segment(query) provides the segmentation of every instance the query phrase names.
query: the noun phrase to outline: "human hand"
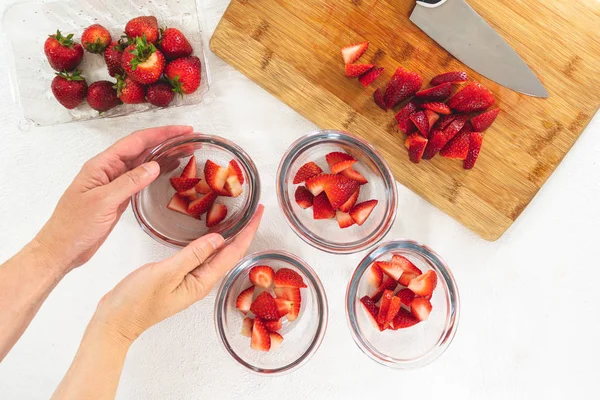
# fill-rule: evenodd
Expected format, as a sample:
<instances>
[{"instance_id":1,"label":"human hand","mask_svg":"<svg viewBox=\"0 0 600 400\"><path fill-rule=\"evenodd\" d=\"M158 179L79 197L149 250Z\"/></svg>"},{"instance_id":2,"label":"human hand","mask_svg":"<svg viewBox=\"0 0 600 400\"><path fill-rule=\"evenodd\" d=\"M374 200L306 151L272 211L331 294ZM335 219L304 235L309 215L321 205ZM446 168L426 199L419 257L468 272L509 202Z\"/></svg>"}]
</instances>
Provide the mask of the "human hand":
<instances>
[{"instance_id":1,"label":"human hand","mask_svg":"<svg viewBox=\"0 0 600 400\"><path fill-rule=\"evenodd\" d=\"M144 188L157 178L161 169L155 161L140 165L154 147L172 137L191 133L194 129L189 126L166 126L137 131L123 138L103 152L86 162L80 171L59 201L53 214L34 240L36 247L43 248L56 265L65 273L85 263L91 258L106 239L128 206L130 197Z\"/></svg>"},{"instance_id":2,"label":"human hand","mask_svg":"<svg viewBox=\"0 0 600 400\"><path fill-rule=\"evenodd\" d=\"M95 324L103 326L124 341L129 344L151 326L183 310L206 296L223 275L236 265L245 254L261 221L264 208L261 204L246 228L225 247L221 234L208 234L196 240L171 257L162 261L145 265L131 273L101 299L92 320Z\"/></svg>"}]
</instances>

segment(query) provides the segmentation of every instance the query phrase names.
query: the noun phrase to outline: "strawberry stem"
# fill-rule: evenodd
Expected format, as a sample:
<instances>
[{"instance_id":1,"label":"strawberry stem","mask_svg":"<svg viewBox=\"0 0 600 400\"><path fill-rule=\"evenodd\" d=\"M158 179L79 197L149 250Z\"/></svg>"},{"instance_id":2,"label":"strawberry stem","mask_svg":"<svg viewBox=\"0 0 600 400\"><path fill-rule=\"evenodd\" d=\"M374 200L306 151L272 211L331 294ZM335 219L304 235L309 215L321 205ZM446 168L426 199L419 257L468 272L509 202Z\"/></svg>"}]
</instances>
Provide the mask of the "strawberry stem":
<instances>
[{"instance_id":1,"label":"strawberry stem","mask_svg":"<svg viewBox=\"0 0 600 400\"><path fill-rule=\"evenodd\" d=\"M156 47L152 43L148 44L144 33L141 38L137 36L135 43L135 49L128 51L135 56L132 60L131 63L132 70L136 70L137 66L141 63L145 62L152 54L156 52Z\"/></svg>"},{"instance_id":2,"label":"strawberry stem","mask_svg":"<svg viewBox=\"0 0 600 400\"><path fill-rule=\"evenodd\" d=\"M72 33L67 35L66 37L62 35L62 33L58 29L55 35L48 35L51 37L56 39L62 46L71 48L73 46L74 42L72 39L74 35Z\"/></svg>"},{"instance_id":3,"label":"strawberry stem","mask_svg":"<svg viewBox=\"0 0 600 400\"><path fill-rule=\"evenodd\" d=\"M69 81L81 81L85 80L81 75L82 71L78 69L70 73L66 70L62 72L57 72L56 75Z\"/></svg>"}]
</instances>

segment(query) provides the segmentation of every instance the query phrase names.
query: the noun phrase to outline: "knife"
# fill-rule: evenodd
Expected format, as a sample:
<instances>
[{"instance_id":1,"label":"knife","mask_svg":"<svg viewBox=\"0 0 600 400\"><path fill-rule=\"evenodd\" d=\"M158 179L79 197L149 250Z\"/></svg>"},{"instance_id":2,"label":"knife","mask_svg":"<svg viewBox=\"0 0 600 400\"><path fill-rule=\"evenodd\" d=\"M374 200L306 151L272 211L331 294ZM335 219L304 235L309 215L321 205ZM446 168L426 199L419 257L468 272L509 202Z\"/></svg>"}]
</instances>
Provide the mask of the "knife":
<instances>
[{"instance_id":1,"label":"knife","mask_svg":"<svg viewBox=\"0 0 600 400\"><path fill-rule=\"evenodd\" d=\"M496 82L513 90L532 96L545 98L550 96L536 75L508 43L471 7L463 0L417 0L416 5L410 17L411 21L455 57L479 73Z\"/></svg>"}]
</instances>

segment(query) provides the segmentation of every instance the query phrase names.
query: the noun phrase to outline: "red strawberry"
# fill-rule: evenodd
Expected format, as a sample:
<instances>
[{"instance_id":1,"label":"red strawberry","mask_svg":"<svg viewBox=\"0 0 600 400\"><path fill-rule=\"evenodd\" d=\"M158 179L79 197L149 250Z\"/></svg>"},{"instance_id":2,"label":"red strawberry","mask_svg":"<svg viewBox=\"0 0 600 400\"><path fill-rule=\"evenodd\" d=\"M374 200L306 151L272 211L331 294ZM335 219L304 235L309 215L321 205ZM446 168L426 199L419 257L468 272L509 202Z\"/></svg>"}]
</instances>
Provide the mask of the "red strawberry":
<instances>
[{"instance_id":1,"label":"red strawberry","mask_svg":"<svg viewBox=\"0 0 600 400\"><path fill-rule=\"evenodd\" d=\"M419 163L422 158L424 152L428 142L428 139L425 138L418 133L414 133L408 137L405 142L405 147L407 147L409 152L409 158L411 162L415 163Z\"/></svg>"},{"instance_id":2,"label":"red strawberry","mask_svg":"<svg viewBox=\"0 0 600 400\"><path fill-rule=\"evenodd\" d=\"M438 114L431 110L426 110L428 109L424 110L425 115L427 118L429 124L430 130L434 125L437 121L438 121L440 117Z\"/></svg>"},{"instance_id":3,"label":"red strawberry","mask_svg":"<svg viewBox=\"0 0 600 400\"><path fill-rule=\"evenodd\" d=\"M369 296L365 296L360 299L360 301L368 316L371 320L375 328L381 331L381 327L377 321L379 312L379 308Z\"/></svg>"},{"instance_id":4,"label":"red strawberry","mask_svg":"<svg viewBox=\"0 0 600 400\"><path fill-rule=\"evenodd\" d=\"M54 95L61 105L68 109L72 109L78 106L81 102L85 100L88 88L87 82L81 75L81 70L76 70L72 73L65 72L57 73L51 84L51 88Z\"/></svg>"},{"instance_id":5,"label":"red strawberry","mask_svg":"<svg viewBox=\"0 0 600 400\"><path fill-rule=\"evenodd\" d=\"M251 344L251 348L255 350L264 351L269 351L271 347L271 341L269 332L260 318L255 318L252 330Z\"/></svg>"},{"instance_id":6,"label":"red strawberry","mask_svg":"<svg viewBox=\"0 0 600 400\"><path fill-rule=\"evenodd\" d=\"M355 205L349 213L358 225L362 225L368 218L378 203L378 200L369 200Z\"/></svg>"},{"instance_id":7,"label":"red strawberry","mask_svg":"<svg viewBox=\"0 0 600 400\"><path fill-rule=\"evenodd\" d=\"M106 48L111 44L112 38L109 32L106 28L101 25L97 24L93 24L84 30L81 37L81 43L84 48L88 51L92 53L103 53Z\"/></svg>"},{"instance_id":8,"label":"red strawberry","mask_svg":"<svg viewBox=\"0 0 600 400\"><path fill-rule=\"evenodd\" d=\"M355 224L354 220L352 218L348 213L340 211L336 211L336 218L338 222L339 228L343 229L347 228Z\"/></svg>"},{"instance_id":9,"label":"red strawberry","mask_svg":"<svg viewBox=\"0 0 600 400\"><path fill-rule=\"evenodd\" d=\"M435 112L439 114L448 115L451 113L451 109L444 103L440 102L428 102L422 104L421 107L427 110L430 110Z\"/></svg>"},{"instance_id":10,"label":"red strawberry","mask_svg":"<svg viewBox=\"0 0 600 400\"><path fill-rule=\"evenodd\" d=\"M439 85L447 82L454 83L466 82L468 79L467 73L460 71L452 71L454 72L449 72L438 75L433 78L430 83L432 85Z\"/></svg>"},{"instance_id":11,"label":"red strawberry","mask_svg":"<svg viewBox=\"0 0 600 400\"><path fill-rule=\"evenodd\" d=\"M200 180L201 179L197 178L173 177L171 177L170 182L173 188L179 193L187 191L189 189L194 188L194 187Z\"/></svg>"},{"instance_id":12,"label":"red strawberry","mask_svg":"<svg viewBox=\"0 0 600 400\"><path fill-rule=\"evenodd\" d=\"M197 194L195 187L179 193L176 193L186 198L190 202L197 200Z\"/></svg>"},{"instance_id":13,"label":"red strawberry","mask_svg":"<svg viewBox=\"0 0 600 400\"><path fill-rule=\"evenodd\" d=\"M469 140L469 149L466 157L463 163L463 169L472 169L475 164L479 154L482 145L483 137L483 133L479 132L471 132Z\"/></svg>"},{"instance_id":14,"label":"red strawberry","mask_svg":"<svg viewBox=\"0 0 600 400\"><path fill-rule=\"evenodd\" d=\"M492 124L494 122L501 109L497 108L492 110L485 112L471 119L471 123L475 132L482 132L488 129Z\"/></svg>"},{"instance_id":15,"label":"red strawberry","mask_svg":"<svg viewBox=\"0 0 600 400\"><path fill-rule=\"evenodd\" d=\"M252 303L250 307L250 311L255 314L258 318L266 320L278 320L280 316L275 300L272 295L267 292L261 292Z\"/></svg>"},{"instance_id":16,"label":"red strawberry","mask_svg":"<svg viewBox=\"0 0 600 400\"><path fill-rule=\"evenodd\" d=\"M175 28L166 28L165 30L161 29L161 37L159 41L159 45L164 55L167 60L173 60L177 58L185 57L191 55L193 50L189 42L182 32Z\"/></svg>"},{"instance_id":17,"label":"red strawberry","mask_svg":"<svg viewBox=\"0 0 600 400\"><path fill-rule=\"evenodd\" d=\"M413 95L421 88L422 83L422 79L420 75L416 73L407 71L401 67L398 67L386 89L384 96L384 100L387 108L394 108L397 104Z\"/></svg>"},{"instance_id":18,"label":"red strawberry","mask_svg":"<svg viewBox=\"0 0 600 400\"><path fill-rule=\"evenodd\" d=\"M379 308L379 312L377 318L377 322L379 325L383 325L386 319L393 295L393 291L391 290L385 290L382 296L381 302Z\"/></svg>"},{"instance_id":19,"label":"red strawberry","mask_svg":"<svg viewBox=\"0 0 600 400\"><path fill-rule=\"evenodd\" d=\"M404 256L398 254L394 254L392 258L392 263L399 266L403 271L411 273L418 275L422 275L422 271L420 269Z\"/></svg>"},{"instance_id":20,"label":"red strawberry","mask_svg":"<svg viewBox=\"0 0 600 400\"><path fill-rule=\"evenodd\" d=\"M271 267L264 265L256 266L251 269L249 273L249 277L250 281L253 285L261 287L267 289L273 284L274 275L274 271Z\"/></svg>"},{"instance_id":21,"label":"red strawberry","mask_svg":"<svg viewBox=\"0 0 600 400\"><path fill-rule=\"evenodd\" d=\"M383 73L384 69L383 67L373 67L371 70L365 73L358 78L358 80L365 88L367 87L374 81Z\"/></svg>"},{"instance_id":22,"label":"red strawberry","mask_svg":"<svg viewBox=\"0 0 600 400\"><path fill-rule=\"evenodd\" d=\"M331 219L335 217L336 213L329 201L325 192L321 192L318 196L314 197L313 204L313 217L315 220L326 219Z\"/></svg>"},{"instance_id":23,"label":"red strawberry","mask_svg":"<svg viewBox=\"0 0 600 400\"><path fill-rule=\"evenodd\" d=\"M282 320L280 318L279 320L273 321L264 321L264 324L266 328L269 332L276 332L278 331L282 328L283 324Z\"/></svg>"},{"instance_id":24,"label":"red strawberry","mask_svg":"<svg viewBox=\"0 0 600 400\"><path fill-rule=\"evenodd\" d=\"M277 309L279 313L280 317L286 316L286 315L292 311L293 307L293 301L291 301L279 298L275 298L274 300L277 306Z\"/></svg>"},{"instance_id":25,"label":"red strawberry","mask_svg":"<svg viewBox=\"0 0 600 400\"><path fill-rule=\"evenodd\" d=\"M171 61L165 68L165 76L172 86L174 91L181 94L190 94L196 91L200 85L201 81L201 62L199 58L195 56L188 56Z\"/></svg>"},{"instance_id":26,"label":"red strawberry","mask_svg":"<svg viewBox=\"0 0 600 400\"><path fill-rule=\"evenodd\" d=\"M65 37L57 30L56 34L50 35L46 40L44 46L44 51L50 65L53 69L60 72L67 71L73 71L78 66L82 59L84 51L82 46L72 40L74 34L70 34Z\"/></svg>"},{"instance_id":27,"label":"red strawberry","mask_svg":"<svg viewBox=\"0 0 600 400\"><path fill-rule=\"evenodd\" d=\"M412 302L410 307L411 309L411 313L414 317L420 321L423 321L427 319L432 309L432 306L429 300L421 297L416 297Z\"/></svg>"},{"instance_id":28,"label":"red strawberry","mask_svg":"<svg viewBox=\"0 0 600 400\"><path fill-rule=\"evenodd\" d=\"M346 64L345 67L345 76L352 78L361 76L371 70L375 66L372 64Z\"/></svg>"},{"instance_id":29,"label":"red strawberry","mask_svg":"<svg viewBox=\"0 0 600 400\"><path fill-rule=\"evenodd\" d=\"M106 81L98 81L91 84L88 89L86 99L90 107L100 112L108 111L110 109L120 104L121 102L118 97L116 89L114 89L112 82Z\"/></svg>"},{"instance_id":30,"label":"red strawberry","mask_svg":"<svg viewBox=\"0 0 600 400\"><path fill-rule=\"evenodd\" d=\"M434 270L429 270L421 275L413 279L408 286L409 289L413 291L416 295L424 297L432 294L437 284L437 276Z\"/></svg>"},{"instance_id":31,"label":"red strawberry","mask_svg":"<svg viewBox=\"0 0 600 400\"><path fill-rule=\"evenodd\" d=\"M242 325L241 334L246 337L251 337L252 335L252 330L254 322L254 320L250 318L246 317L243 321Z\"/></svg>"},{"instance_id":32,"label":"red strawberry","mask_svg":"<svg viewBox=\"0 0 600 400\"><path fill-rule=\"evenodd\" d=\"M275 273L274 282L275 287L284 288L305 288L307 287L303 280L302 276L297 272L291 269L287 268L281 268Z\"/></svg>"},{"instance_id":33,"label":"red strawberry","mask_svg":"<svg viewBox=\"0 0 600 400\"><path fill-rule=\"evenodd\" d=\"M122 102L126 104L137 104L144 103L146 100L145 86L132 79L128 76L123 77L123 76L116 74L117 82L114 89L117 89L117 95Z\"/></svg>"},{"instance_id":34,"label":"red strawberry","mask_svg":"<svg viewBox=\"0 0 600 400\"><path fill-rule=\"evenodd\" d=\"M306 187L315 197L325 190L326 185L334 178L334 175L326 174L320 174L311 178L306 181Z\"/></svg>"},{"instance_id":35,"label":"red strawberry","mask_svg":"<svg viewBox=\"0 0 600 400\"><path fill-rule=\"evenodd\" d=\"M359 184L354 180L348 178L342 175L336 175L326 182L324 190L333 209L336 209L347 201L359 188Z\"/></svg>"},{"instance_id":36,"label":"red strawberry","mask_svg":"<svg viewBox=\"0 0 600 400\"><path fill-rule=\"evenodd\" d=\"M431 159L461 130L469 118L464 115L457 115L443 131L437 130L431 132L428 144L423 155L423 159Z\"/></svg>"},{"instance_id":37,"label":"red strawberry","mask_svg":"<svg viewBox=\"0 0 600 400\"><path fill-rule=\"evenodd\" d=\"M384 328L389 326L392 322L395 317L398 313L399 312L402 305L401 300L398 296L393 296L391 300L389 305L387 314L383 322Z\"/></svg>"},{"instance_id":38,"label":"red strawberry","mask_svg":"<svg viewBox=\"0 0 600 400\"><path fill-rule=\"evenodd\" d=\"M207 212L217 198L217 194L214 192L210 192L190 203L188 209L188 213L193 216L197 217Z\"/></svg>"},{"instance_id":39,"label":"red strawberry","mask_svg":"<svg viewBox=\"0 0 600 400\"><path fill-rule=\"evenodd\" d=\"M291 311L287 314L286 318L290 321L294 321L298 317L301 307L301 295L300 288L290 287L275 287L274 291L278 299L279 298L289 300L293 302L293 306Z\"/></svg>"},{"instance_id":40,"label":"red strawberry","mask_svg":"<svg viewBox=\"0 0 600 400\"><path fill-rule=\"evenodd\" d=\"M118 74L122 74L123 73L121 61L124 48L123 44L119 41L111 43L104 51L104 59L107 65L108 70L109 74L113 77Z\"/></svg>"},{"instance_id":41,"label":"red strawberry","mask_svg":"<svg viewBox=\"0 0 600 400\"><path fill-rule=\"evenodd\" d=\"M410 272L405 271L400 278L398 282L402 285L404 286L408 286L412 280L418 276L418 274Z\"/></svg>"},{"instance_id":42,"label":"red strawberry","mask_svg":"<svg viewBox=\"0 0 600 400\"><path fill-rule=\"evenodd\" d=\"M222 222L226 218L227 214L227 207L222 204L213 203L210 207L207 213L207 217L206 224L207 227L212 227Z\"/></svg>"},{"instance_id":43,"label":"red strawberry","mask_svg":"<svg viewBox=\"0 0 600 400\"><path fill-rule=\"evenodd\" d=\"M373 286L378 288L380 287L383 280L383 273L377 262L374 262L370 267L367 273L367 279L369 284Z\"/></svg>"},{"instance_id":44,"label":"red strawberry","mask_svg":"<svg viewBox=\"0 0 600 400\"><path fill-rule=\"evenodd\" d=\"M441 117L433 128L439 130L443 131L446 127L456 119L457 115L442 115L442 117ZM429 137L431 140L431 130L430 133L430 137Z\"/></svg>"},{"instance_id":45,"label":"red strawberry","mask_svg":"<svg viewBox=\"0 0 600 400\"><path fill-rule=\"evenodd\" d=\"M194 188L196 192L202 194L206 194L212 191L212 190L208 184L203 180L201 180Z\"/></svg>"},{"instance_id":46,"label":"red strawberry","mask_svg":"<svg viewBox=\"0 0 600 400\"><path fill-rule=\"evenodd\" d=\"M171 85L165 82L159 81L147 87L147 99L150 104L160 107L166 107L174 100L175 94L172 89Z\"/></svg>"},{"instance_id":47,"label":"red strawberry","mask_svg":"<svg viewBox=\"0 0 600 400\"><path fill-rule=\"evenodd\" d=\"M379 88L375 90L373 94L374 101L381 109L386 110L387 110L387 107L381 89L380 90Z\"/></svg>"},{"instance_id":48,"label":"red strawberry","mask_svg":"<svg viewBox=\"0 0 600 400\"><path fill-rule=\"evenodd\" d=\"M240 184L243 184L245 180L243 172L239 164L236 160L232 159L229 163L228 168L229 172L229 176L235 176L237 177Z\"/></svg>"},{"instance_id":49,"label":"red strawberry","mask_svg":"<svg viewBox=\"0 0 600 400\"><path fill-rule=\"evenodd\" d=\"M197 172L197 168L195 156L192 155L188 162L184 168L181 175L179 175L183 178L196 178Z\"/></svg>"},{"instance_id":50,"label":"red strawberry","mask_svg":"<svg viewBox=\"0 0 600 400\"><path fill-rule=\"evenodd\" d=\"M407 135L412 134L416 129L416 128L413 122L410 118L412 114L416 112L418 107L414 101L410 101L394 116L398 123L398 127L401 132Z\"/></svg>"},{"instance_id":51,"label":"red strawberry","mask_svg":"<svg viewBox=\"0 0 600 400\"><path fill-rule=\"evenodd\" d=\"M341 49L341 53L345 64L351 64L355 62L362 56L369 46L369 42L363 42L361 43L355 44L347 46Z\"/></svg>"},{"instance_id":52,"label":"red strawberry","mask_svg":"<svg viewBox=\"0 0 600 400\"><path fill-rule=\"evenodd\" d=\"M126 35L130 38L134 39L138 37L141 38L145 36L148 43L157 43L159 36L159 31L157 19L153 16L141 16L132 19L126 24L125 31Z\"/></svg>"},{"instance_id":53,"label":"red strawberry","mask_svg":"<svg viewBox=\"0 0 600 400\"><path fill-rule=\"evenodd\" d=\"M484 86L476 82L471 82L471 83L458 92L448 101L448 105L453 109L459 112L467 113L485 110L492 105L495 101L494 95Z\"/></svg>"},{"instance_id":54,"label":"red strawberry","mask_svg":"<svg viewBox=\"0 0 600 400\"><path fill-rule=\"evenodd\" d=\"M398 281L402 275L404 271L400 266L391 262L381 261L377 261L376 263L385 274L396 281Z\"/></svg>"},{"instance_id":55,"label":"red strawberry","mask_svg":"<svg viewBox=\"0 0 600 400\"><path fill-rule=\"evenodd\" d=\"M347 168L342 171L341 174L348 178L349 178L355 181L360 185L363 185L369 182L368 181L362 174L352 168Z\"/></svg>"},{"instance_id":56,"label":"red strawberry","mask_svg":"<svg viewBox=\"0 0 600 400\"><path fill-rule=\"evenodd\" d=\"M295 198L296 202L301 208L306 209L312 207L313 203L314 197L310 191L303 186L298 186L295 192Z\"/></svg>"},{"instance_id":57,"label":"red strawberry","mask_svg":"<svg viewBox=\"0 0 600 400\"><path fill-rule=\"evenodd\" d=\"M417 128L424 138L428 137L429 130L430 128L428 119L424 111L417 111L410 116L410 119Z\"/></svg>"},{"instance_id":58,"label":"red strawberry","mask_svg":"<svg viewBox=\"0 0 600 400\"><path fill-rule=\"evenodd\" d=\"M206 181L210 188L219 194L226 194L224 191L224 187L229 174L228 168L224 168L210 160L207 160L204 169L204 173Z\"/></svg>"},{"instance_id":59,"label":"red strawberry","mask_svg":"<svg viewBox=\"0 0 600 400\"><path fill-rule=\"evenodd\" d=\"M360 187L358 190L354 192L347 201L338 207L338 210L345 213L348 213L356 203L357 200L360 192Z\"/></svg>"},{"instance_id":60,"label":"red strawberry","mask_svg":"<svg viewBox=\"0 0 600 400\"><path fill-rule=\"evenodd\" d=\"M442 101L446 99L451 95L452 89L452 83L442 83L442 84L426 89L420 91L415 94L416 97L425 99L431 101Z\"/></svg>"},{"instance_id":61,"label":"red strawberry","mask_svg":"<svg viewBox=\"0 0 600 400\"><path fill-rule=\"evenodd\" d=\"M397 285L397 281L387 276L385 276L381 285L370 297L374 303L379 301L385 290L395 290L395 289Z\"/></svg>"},{"instance_id":62,"label":"red strawberry","mask_svg":"<svg viewBox=\"0 0 600 400\"><path fill-rule=\"evenodd\" d=\"M323 171L317 164L313 162L308 162L301 167L297 172L293 180L293 184L299 184L304 182L315 176L320 175Z\"/></svg>"},{"instance_id":63,"label":"red strawberry","mask_svg":"<svg viewBox=\"0 0 600 400\"><path fill-rule=\"evenodd\" d=\"M396 295L401 301L401 303L408 307L410 307L411 304L415 296L415 295L410 289L406 288L404 288L397 292Z\"/></svg>"},{"instance_id":64,"label":"red strawberry","mask_svg":"<svg viewBox=\"0 0 600 400\"><path fill-rule=\"evenodd\" d=\"M270 332L270 341L271 343L270 350L275 350L280 347L284 339L282 335L276 332Z\"/></svg>"},{"instance_id":65,"label":"red strawberry","mask_svg":"<svg viewBox=\"0 0 600 400\"><path fill-rule=\"evenodd\" d=\"M331 167L331 171L333 174L337 174L348 168L352 167L352 165L358 161L356 160L345 160L347 161L342 161L338 163L337 163Z\"/></svg>"},{"instance_id":66,"label":"red strawberry","mask_svg":"<svg viewBox=\"0 0 600 400\"><path fill-rule=\"evenodd\" d=\"M227 192L228 196L232 197L236 197L240 196L243 192L243 189L237 175L229 175L226 180L226 182L224 186L224 191Z\"/></svg>"},{"instance_id":67,"label":"red strawberry","mask_svg":"<svg viewBox=\"0 0 600 400\"><path fill-rule=\"evenodd\" d=\"M161 52L151 43L149 43L143 38L137 37L135 42L126 48L123 52L121 59L121 64L124 71L129 77L143 85L148 85L157 82L161 76L165 67L165 59Z\"/></svg>"},{"instance_id":68,"label":"red strawberry","mask_svg":"<svg viewBox=\"0 0 600 400\"><path fill-rule=\"evenodd\" d=\"M252 301L254 294L255 288L254 286L250 286L239 294L236 300L236 308L240 310L242 313L246 314L250 309Z\"/></svg>"},{"instance_id":69,"label":"red strawberry","mask_svg":"<svg viewBox=\"0 0 600 400\"><path fill-rule=\"evenodd\" d=\"M391 324L392 329L395 330L407 328L415 325L420 322L410 313L406 310L401 308L393 320Z\"/></svg>"},{"instance_id":70,"label":"red strawberry","mask_svg":"<svg viewBox=\"0 0 600 400\"><path fill-rule=\"evenodd\" d=\"M464 160L468 154L470 133L472 132L471 123L466 123L462 130L452 139L448 142L444 148L440 151L440 155L447 158Z\"/></svg>"},{"instance_id":71,"label":"red strawberry","mask_svg":"<svg viewBox=\"0 0 600 400\"><path fill-rule=\"evenodd\" d=\"M354 160L354 158L350 155L346 153L342 152L330 152L332 153L328 153L325 157L327 163L330 169L335 165L341 162L350 160Z\"/></svg>"},{"instance_id":72,"label":"red strawberry","mask_svg":"<svg viewBox=\"0 0 600 400\"><path fill-rule=\"evenodd\" d=\"M187 198L186 197L176 193L172 198L167 206L168 209L187 215L189 215L187 211L188 210L189 202Z\"/></svg>"}]
</instances>

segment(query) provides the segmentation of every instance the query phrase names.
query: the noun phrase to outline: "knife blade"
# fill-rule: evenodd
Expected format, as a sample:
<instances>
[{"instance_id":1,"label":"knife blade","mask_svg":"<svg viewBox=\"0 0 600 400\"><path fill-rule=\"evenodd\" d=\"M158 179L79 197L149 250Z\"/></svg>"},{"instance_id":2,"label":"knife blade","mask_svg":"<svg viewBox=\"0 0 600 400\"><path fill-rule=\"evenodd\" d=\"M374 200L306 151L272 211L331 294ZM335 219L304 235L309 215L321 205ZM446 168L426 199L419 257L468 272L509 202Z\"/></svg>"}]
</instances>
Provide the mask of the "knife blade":
<instances>
[{"instance_id":1,"label":"knife blade","mask_svg":"<svg viewBox=\"0 0 600 400\"><path fill-rule=\"evenodd\" d=\"M441 46L459 60L479 73L496 82L513 90L532 96L544 98L550 96L537 76L509 44L471 7L463 0L417 0L417 3L409 19Z\"/></svg>"}]
</instances>

